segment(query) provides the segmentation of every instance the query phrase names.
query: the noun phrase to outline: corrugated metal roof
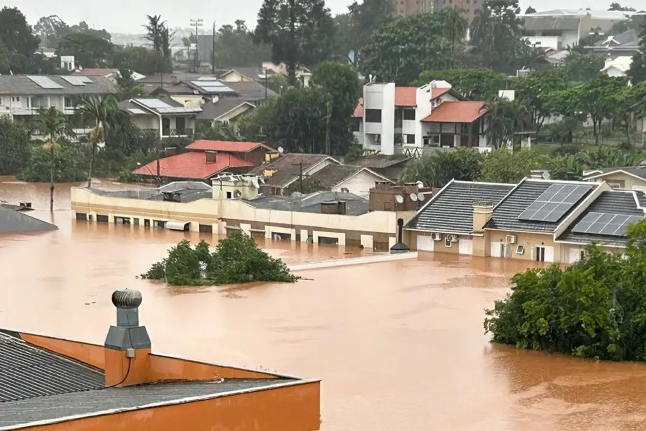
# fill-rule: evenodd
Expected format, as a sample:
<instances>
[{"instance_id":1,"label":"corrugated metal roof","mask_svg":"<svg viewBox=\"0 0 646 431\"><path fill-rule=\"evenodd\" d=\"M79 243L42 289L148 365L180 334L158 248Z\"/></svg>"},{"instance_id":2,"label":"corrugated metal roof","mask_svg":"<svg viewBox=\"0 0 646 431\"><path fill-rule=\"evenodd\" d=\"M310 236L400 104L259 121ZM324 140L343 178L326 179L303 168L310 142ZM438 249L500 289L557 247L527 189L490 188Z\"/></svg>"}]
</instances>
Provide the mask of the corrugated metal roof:
<instances>
[{"instance_id":1,"label":"corrugated metal roof","mask_svg":"<svg viewBox=\"0 0 646 431\"><path fill-rule=\"evenodd\" d=\"M103 372L89 366L33 346L16 337L0 333L0 413L5 410L6 402L91 390L104 387L104 376Z\"/></svg>"},{"instance_id":2,"label":"corrugated metal roof","mask_svg":"<svg viewBox=\"0 0 646 431\"><path fill-rule=\"evenodd\" d=\"M448 185L414 216L405 227L432 232L461 233L467 234L473 232L473 203L480 201L488 201L495 205L499 202L515 187L511 184L496 184L472 182L454 181Z\"/></svg>"},{"instance_id":3,"label":"corrugated metal roof","mask_svg":"<svg viewBox=\"0 0 646 431\"><path fill-rule=\"evenodd\" d=\"M486 226L487 228L514 231L523 231L553 233L561 220L573 211L580 203L575 204L558 222L549 222L522 220L518 218L523 211L528 207L545 191L552 185L560 182L555 181L532 180L527 179L523 181L502 201L494 208L493 216ZM587 187L588 190L580 202L584 200L594 188L598 187L602 183L568 182Z\"/></svg>"},{"instance_id":4,"label":"corrugated metal roof","mask_svg":"<svg viewBox=\"0 0 646 431\"><path fill-rule=\"evenodd\" d=\"M564 241L588 244L595 242L601 244L625 246L628 239L624 236L612 236L581 233L575 233L571 231L589 212L596 212L627 215L644 216L644 211L638 208L635 199L637 193L642 193L631 191L605 191L575 220L571 223L567 230L557 240Z\"/></svg>"}]
</instances>

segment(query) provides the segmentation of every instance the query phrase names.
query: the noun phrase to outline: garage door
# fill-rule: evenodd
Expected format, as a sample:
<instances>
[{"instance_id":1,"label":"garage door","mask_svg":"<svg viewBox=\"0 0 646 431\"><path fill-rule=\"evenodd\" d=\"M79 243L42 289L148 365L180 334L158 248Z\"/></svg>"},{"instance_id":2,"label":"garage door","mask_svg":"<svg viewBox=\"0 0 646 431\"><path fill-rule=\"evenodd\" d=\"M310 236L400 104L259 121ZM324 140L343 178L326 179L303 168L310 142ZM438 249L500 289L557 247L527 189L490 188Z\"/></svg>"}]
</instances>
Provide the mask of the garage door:
<instances>
[{"instance_id":1,"label":"garage door","mask_svg":"<svg viewBox=\"0 0 646 431\"><path fill-rule=\"evenodd\" d=\"M428 236L424 236L418 235L417 238L417 247L419 251L430 251L430 252L434 251L434 242L432 237Z\"/></svg>"},{"instance_id":2,"label":"garage door","mask_svg":"<svg viewBox=\"0 0 646 431\"><path fill-rule=\"evenodd\" d=\"M459 242L459 254L464 255L472 255L473 253L473 240L468 240L460 239Z\"/></svg>"},{"instance_id":3,"label":"garage door","mask_svg":"<svg viewBox=\"0 0 646 431\"><path fill-rule=\"evenodd\" d=\"M490 246L490 256L493 257L502 257L502 251L504 246L503 243L497 242L493 242Z\"/></svg>"}]
</instances>

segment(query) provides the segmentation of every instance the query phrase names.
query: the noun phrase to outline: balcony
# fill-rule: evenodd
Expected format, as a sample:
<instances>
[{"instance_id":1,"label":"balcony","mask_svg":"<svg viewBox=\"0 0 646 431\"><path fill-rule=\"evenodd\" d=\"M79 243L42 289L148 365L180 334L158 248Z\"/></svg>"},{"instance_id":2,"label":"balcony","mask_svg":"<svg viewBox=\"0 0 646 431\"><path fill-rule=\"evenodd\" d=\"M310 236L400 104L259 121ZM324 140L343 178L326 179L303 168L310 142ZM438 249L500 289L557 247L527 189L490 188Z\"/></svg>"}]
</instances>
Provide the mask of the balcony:
<instances>
[{"instance_id":1,"label":"balcony","mask_svg":"<svg viewBox=\"0 0 646 431\"><path fill-rule=\"evenodd\" d=\"M178 129L173 129L163 128L162 131L162 138L181 137L194 137L194 129L190 128ZM143 132L148 133L153 133L158 136L159 132L159 129L142 129Z\"/></svg>"}]
</instances>

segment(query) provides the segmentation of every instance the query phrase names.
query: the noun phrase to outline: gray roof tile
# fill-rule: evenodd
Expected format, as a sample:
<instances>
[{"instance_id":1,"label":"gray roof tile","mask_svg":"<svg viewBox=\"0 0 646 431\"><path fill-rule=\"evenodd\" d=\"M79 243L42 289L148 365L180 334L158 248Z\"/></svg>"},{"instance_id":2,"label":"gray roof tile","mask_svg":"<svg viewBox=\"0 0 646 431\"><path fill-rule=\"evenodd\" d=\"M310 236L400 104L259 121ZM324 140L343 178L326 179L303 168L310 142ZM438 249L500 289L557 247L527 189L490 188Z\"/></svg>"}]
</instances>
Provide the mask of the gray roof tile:
<instances>
[{"instance_id":1,"label":"gray roof tile","mask_svg":"<svg viewBox=\"0 0 646 431\"><path fill-rule=\"evenodd\" d=\"M300 176L300 164L302 163L303 174L308 175L309 171L312 167L330 157L326 155L322 154L289 153L281 156L269 164L264 164L250 171L251 175L262 175L266 169L277 171L271 176L266 178L265 186L282 188L287 186Z\"/></svg>"},{"instance_id":2,"label":"gray roof tile","mask_svg":"<svg viewBox=\"0 0 646 431\"><path fill-rule=\"evenodd\" d=\"M62 95L88 95L113 94L118 92L117 87L107 78L100 76L91 76L92 83L87 83L82 86L74 86L62 78L58 75L47 75L47 77L64 88L54 89L46 89L39 86L25 75L0 75L0 95L4 94L9 95L53 95L57 94Z\"/></svg>"},{"instance_id":3,"label":"gray roof tile","mask_svg":"<svg viewBox=\"0 0 646 431\"><path fill-rule=\"evenodd\" d=\"M480 201L490 201L495 205L499 202L515 187L511 184L498 184L471 182L453 181L442 190L411 219L406 226L408 228L429 231L435 231L451 233L471 233L473 229L473 203Z\"/></svg>"},{"instance_id":4,"label":"gray roof tile","mask_svg":"<svg viewBox=\"0 0 646 431\"><path fill-rule=\"evenodd\" d=\"M550 222L519 220L520 214L529 206L545 191L552 185L560 182L556 181L535 180L527 179L521 182L511 193L494 208L493 215L486 227L490 229L494 229L514 231L523 231L553 233L562 219L568 215L578 204L573 205L571 209L557 222ZM588 188L586 195L581 198L580 202L584 200L594 188L598 187L602 183L576 182L567 182L570 183L580 185Z\"/></svg>"}]
</instances>

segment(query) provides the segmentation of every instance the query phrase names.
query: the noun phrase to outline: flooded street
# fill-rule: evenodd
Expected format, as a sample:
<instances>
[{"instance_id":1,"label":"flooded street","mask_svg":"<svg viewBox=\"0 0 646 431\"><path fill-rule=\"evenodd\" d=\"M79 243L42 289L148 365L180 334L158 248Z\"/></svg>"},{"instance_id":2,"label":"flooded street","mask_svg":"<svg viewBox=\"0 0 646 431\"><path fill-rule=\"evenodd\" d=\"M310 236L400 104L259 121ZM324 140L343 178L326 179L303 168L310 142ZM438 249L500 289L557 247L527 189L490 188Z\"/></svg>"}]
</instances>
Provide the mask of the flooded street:
<instances>
[{"instance_id":1,"label":"flooded street","mask_svg":"<svg viewBox=\"0 0 646 431\"><path fill-rule=\"evenodd\" d=\"M490 345L483 329L484 309L507 293L509 277L524 268L523 262L429 254L414 260L305 271L297 284L260 284L238 287L178 288L136 279L183 237L197 242L201 235L124 226L72 221L68 185L57 185L56 210L53 216L59 231L33 235L0 235L0 327L98 343L102 343L116 315L109 296L116 288L130 288L142 291L141 322L147 326L156 352L322 379L322 431L527 430L646 430L646 364L596 362ZM288 262L306 262L362 255L362 250L269 241L263 247ZM37 209L29 214L50 222L48 184L19 184L0 177L0 198L13 203L30 200ZM216 243L212 234L200 237Z\"/></svg>"}]
</instances>

